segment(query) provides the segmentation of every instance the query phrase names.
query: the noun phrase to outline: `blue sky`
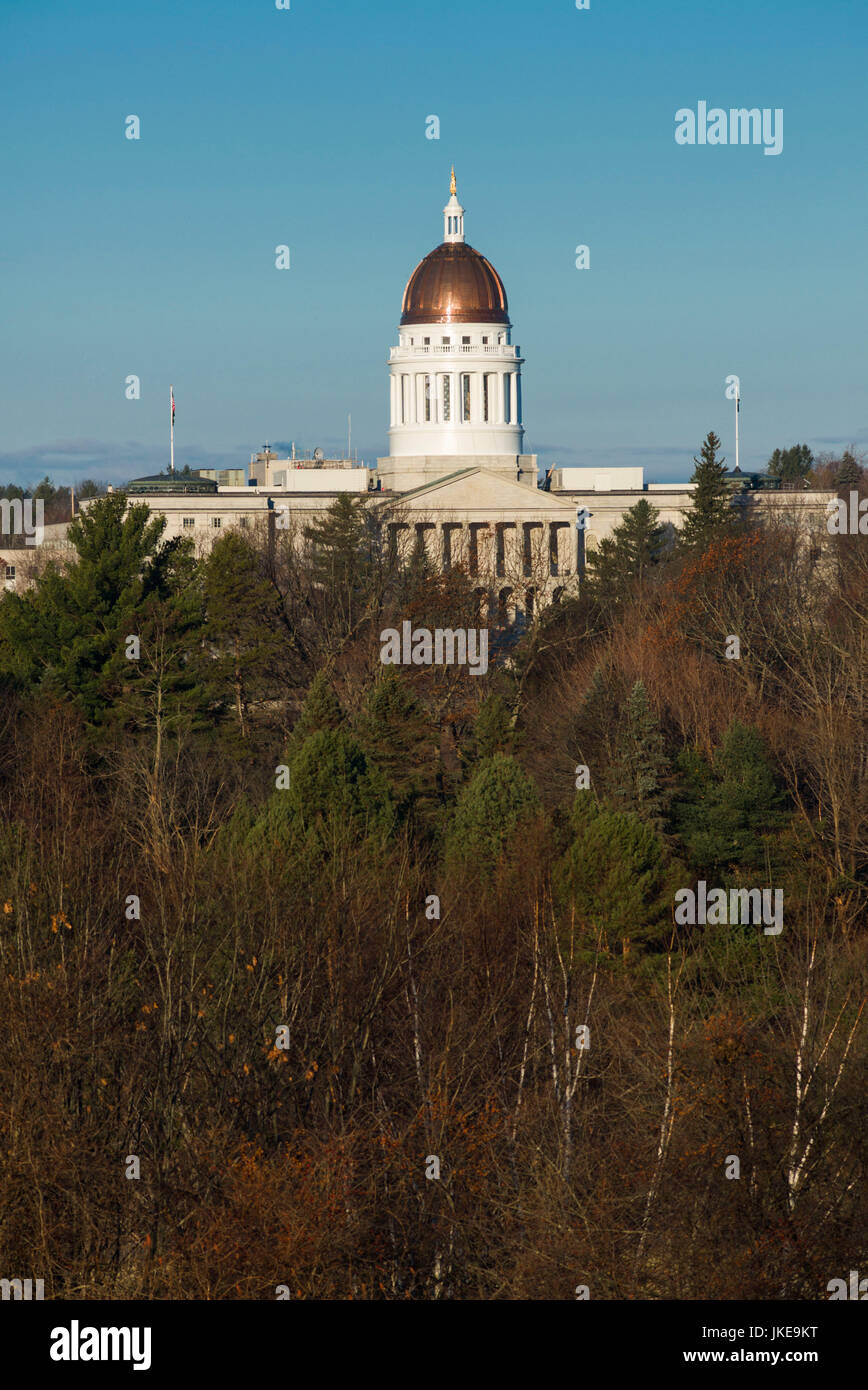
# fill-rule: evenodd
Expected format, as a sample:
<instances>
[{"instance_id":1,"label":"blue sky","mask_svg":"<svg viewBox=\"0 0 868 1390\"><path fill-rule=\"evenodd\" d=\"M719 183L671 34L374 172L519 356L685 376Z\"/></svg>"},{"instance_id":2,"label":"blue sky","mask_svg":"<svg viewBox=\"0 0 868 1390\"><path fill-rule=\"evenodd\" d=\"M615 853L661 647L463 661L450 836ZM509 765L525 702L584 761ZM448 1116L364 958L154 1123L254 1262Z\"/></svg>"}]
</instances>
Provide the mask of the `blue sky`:
<instances>
[{"instance_id":1,"label":"blue sky","mask_svg":"<svg viewBox=\"0 0 868 1390\"><path fill-rule=\"evenodd\" d=\"M742 467L761 467L774 447L805 441L817 451L868 445L866 294L868 9L863 0L744 0L701 4L694 0L593 0L587 12L568 0L373 0L367 4L296 0L283 12L270 0L143 0L139 3L1 0L0 30L0 481L94 477L119 481L166 465L168 383L176 387L176 466L242 466L265 439L340 451L351 411L354 445L370 464L387 449L388 359L408 273L441 238L450 163L455 161L468 238L503 275L523 367L525 446L545 464L643 464L651 480L686 478L705 432L716 429L732 462L733 410L723 391L728 372L741 376ZM776 158L755 147L677 146L675 110L708 106L784 108L784 149ZM274 247L291 246L291 270L275 270ZM141 400L125 400L124 379L140 376ZM590 270L574 268L578 243L590 245ZM141 140L124 138L127 115L141 118ZM440 117L440 141L425 139L425 118Z\"/></svg>"}]
</instances>

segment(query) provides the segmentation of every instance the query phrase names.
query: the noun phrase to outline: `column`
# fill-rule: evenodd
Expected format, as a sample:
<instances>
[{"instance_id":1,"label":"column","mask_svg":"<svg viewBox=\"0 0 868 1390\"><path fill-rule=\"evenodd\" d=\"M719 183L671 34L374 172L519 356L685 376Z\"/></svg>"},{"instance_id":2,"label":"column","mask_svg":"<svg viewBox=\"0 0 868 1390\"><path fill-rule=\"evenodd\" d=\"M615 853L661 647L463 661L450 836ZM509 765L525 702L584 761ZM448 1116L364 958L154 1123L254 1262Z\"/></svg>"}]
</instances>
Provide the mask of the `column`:
<instances>
[{"instance_id":1,"label":"column","mask_svg":"<svg viewBox=\"0 0 868 1390\"><path fill-rule=\"evenodd\" d=\"M437 522L435 530L435 565L437 573L446 573L449 567L449 559L447 547L448 541L448 531L443 522Z\"/></svg>"},{"instance_id":2,"label":"column","mask_svg":"<svg viewBox=\"0 0 868 1390\"><path fill-rule=\"evenodd\" d=\"M550 576L557 576L560 570L559 559L559 531L562 524L554 522L548 522L548 567L547 571Z\"/></svg>"}]
</instances>

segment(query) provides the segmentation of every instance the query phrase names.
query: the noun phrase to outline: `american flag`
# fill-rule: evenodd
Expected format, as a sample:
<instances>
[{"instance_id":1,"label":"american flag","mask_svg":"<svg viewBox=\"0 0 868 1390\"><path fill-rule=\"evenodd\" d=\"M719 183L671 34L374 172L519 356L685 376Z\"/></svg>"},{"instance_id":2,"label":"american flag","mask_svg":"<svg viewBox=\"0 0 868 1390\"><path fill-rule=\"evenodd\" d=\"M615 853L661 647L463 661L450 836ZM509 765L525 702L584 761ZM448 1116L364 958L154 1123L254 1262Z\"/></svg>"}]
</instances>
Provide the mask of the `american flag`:
<instances>
[{"instance_id":1,"label":"american flag","mask_svg":"<svg viewBox=\"0 0 868 1390\"><path fill-rule=\"evenodd\" d=\"M170 386L171 415L171 421L174 426L175 414L175 403L174 398L173 387Z\"/></svg>"}]
</instances>

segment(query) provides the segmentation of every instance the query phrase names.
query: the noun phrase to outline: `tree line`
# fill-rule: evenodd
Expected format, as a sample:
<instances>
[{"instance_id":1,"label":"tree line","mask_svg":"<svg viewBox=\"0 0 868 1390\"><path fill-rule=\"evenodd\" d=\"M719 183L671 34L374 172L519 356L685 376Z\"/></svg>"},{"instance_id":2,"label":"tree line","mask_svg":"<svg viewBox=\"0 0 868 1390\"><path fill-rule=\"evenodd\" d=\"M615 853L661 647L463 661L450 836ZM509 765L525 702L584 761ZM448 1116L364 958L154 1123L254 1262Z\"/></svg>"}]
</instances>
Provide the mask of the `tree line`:
<instances>
[{"instance_id":1,"label":"tree line","mask_svg":"<svg viewBox=\"0 0 868 1390\"><path fill-rule=\"evenodd\" d=\"M808 544L800 526L732 503L713 434L698 456L693 505L674 536L643 498L593 551L581 589L517 625L481 608L475 575L433 571L421 544L396 554L367 500L341 499L301 534L229 531L201 558L185 540L164 541L164 520L118 493L96 500L70 528L72 561L48 563L30 590L0 600L0 1005L7 1036L0 1062L0 1248L6 1274L44 1278L51 1298L273 1298L469 1299L610 1298L823 1298L864 1252L868 844L866 551L858 535ZM427 628L490 625L492 660L484 678L457 667L382 666L379 633L406 620ZM784 931L772 938L754 924L677 926L674 895L697 884L784 890Z\"/></svg>"}]
</instances>

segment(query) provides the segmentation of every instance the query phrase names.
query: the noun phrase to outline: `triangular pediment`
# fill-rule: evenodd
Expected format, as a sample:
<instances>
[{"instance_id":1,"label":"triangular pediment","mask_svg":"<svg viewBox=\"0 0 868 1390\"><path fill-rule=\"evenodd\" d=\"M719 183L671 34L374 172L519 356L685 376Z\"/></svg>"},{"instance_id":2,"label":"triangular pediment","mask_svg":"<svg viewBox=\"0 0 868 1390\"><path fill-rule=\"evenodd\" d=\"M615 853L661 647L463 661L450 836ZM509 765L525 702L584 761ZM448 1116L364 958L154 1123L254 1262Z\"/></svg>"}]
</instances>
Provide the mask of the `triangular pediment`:
<instances>
[{"instance_id":1,"label":"triangular pediment","mask_svg":"<svg viewBox=\"0 0 868 1390\"><path fill-rule=\"evenodd\" d=\"M433 519L441 515L445 518L449 513L471 513L482 511L492 514L518 514L526 518L563 515L564 520L572 518L576 510L573 502L515 481L485 468L471 467L419 487L409 492L382 498L382 505L429 516Z\"/></svg>"}]
</instances>

